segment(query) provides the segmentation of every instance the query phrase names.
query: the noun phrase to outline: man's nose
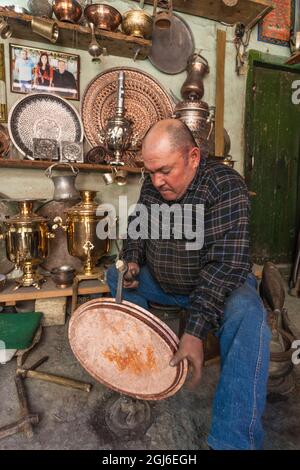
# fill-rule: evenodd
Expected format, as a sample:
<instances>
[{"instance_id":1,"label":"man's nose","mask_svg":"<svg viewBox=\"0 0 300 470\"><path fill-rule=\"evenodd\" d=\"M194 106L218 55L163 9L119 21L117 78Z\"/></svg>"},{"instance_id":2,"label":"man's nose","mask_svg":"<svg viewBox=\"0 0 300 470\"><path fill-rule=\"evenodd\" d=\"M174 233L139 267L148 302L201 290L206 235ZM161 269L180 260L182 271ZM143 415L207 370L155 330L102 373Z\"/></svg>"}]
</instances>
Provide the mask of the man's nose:
<instances>
[{"instance_id":1,"label":"man's nose","mask_svg":"<svg viewBox=\"0 0 300 470\"><path fill-rule=\"evenodd\" d=\"M165 184L164 176L160 174L156 174L152 175L152 184L157 188L159 188Z\"/></svg>"}]
</instances>

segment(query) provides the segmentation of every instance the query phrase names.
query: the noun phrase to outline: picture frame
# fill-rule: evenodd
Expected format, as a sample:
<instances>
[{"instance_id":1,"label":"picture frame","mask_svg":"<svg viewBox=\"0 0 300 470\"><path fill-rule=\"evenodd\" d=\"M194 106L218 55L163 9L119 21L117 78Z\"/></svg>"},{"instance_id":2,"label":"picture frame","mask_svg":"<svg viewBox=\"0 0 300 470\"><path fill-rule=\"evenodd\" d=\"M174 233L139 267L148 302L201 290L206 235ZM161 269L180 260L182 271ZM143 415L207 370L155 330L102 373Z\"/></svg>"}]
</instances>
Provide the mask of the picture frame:
<instances>
[{"instance_id":1,"label":"picture frame","mask_svg":"<svg viewBox=\"0 0 300 470\"><path fill-rule=\"evenodd\" d=\"M1 43L0 46L0 123L6 123L8 118L7 101L6 85L5 64L5 53L4 44Z\"/></svg>"},{"instance_id":2,"label":"picture frame","mask_svg":"<svg viewBox=\"0 0 300 470\"><path fill-rule=\"evenodd\" d=\"M289 43L291 32L294 26L295 16L295 2L298 0L271 0L273 10L264 17L258 24L258 40L264 42L282 46L289 47Z\"/></svg>"},{"instance_id":3,"label":"picture frame","mask_svg":"<svg viewBox=\"0 0 300 470\"><path fill-rule=\"evenodd\" d=\"M10 44L10 77L11 93L17 93L26 94L34 92L41 92L54 93L66 99L80 101L80 56L76 54L71 54L63 52L43 49L29 46Z\"/></svg>"}]
</instances>

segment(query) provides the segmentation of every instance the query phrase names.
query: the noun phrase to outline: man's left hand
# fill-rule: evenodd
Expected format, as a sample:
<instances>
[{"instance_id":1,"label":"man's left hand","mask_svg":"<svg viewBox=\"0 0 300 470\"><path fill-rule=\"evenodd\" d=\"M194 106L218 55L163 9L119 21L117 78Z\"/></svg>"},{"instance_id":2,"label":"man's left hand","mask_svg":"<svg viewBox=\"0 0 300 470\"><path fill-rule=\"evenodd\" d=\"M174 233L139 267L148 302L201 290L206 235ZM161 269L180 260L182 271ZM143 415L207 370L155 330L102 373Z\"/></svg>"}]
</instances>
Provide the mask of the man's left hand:
<instances>
[{"instance_id":1,"label":"man's left hand","mask_svg":"<svg viewBox=\"0 0 300 470\"><path fill-rule=\"evenodd\" d=\"M186 358L192 366L193 371L192 373L192 377L188 383L188 388L192 390L199 384L201 379L204 360L204 348L202 340L192 335L185 333L182 337L180 341L178 350L170 362L170 366L175 366L184 359Z\"/></svg>"}]
</instances>

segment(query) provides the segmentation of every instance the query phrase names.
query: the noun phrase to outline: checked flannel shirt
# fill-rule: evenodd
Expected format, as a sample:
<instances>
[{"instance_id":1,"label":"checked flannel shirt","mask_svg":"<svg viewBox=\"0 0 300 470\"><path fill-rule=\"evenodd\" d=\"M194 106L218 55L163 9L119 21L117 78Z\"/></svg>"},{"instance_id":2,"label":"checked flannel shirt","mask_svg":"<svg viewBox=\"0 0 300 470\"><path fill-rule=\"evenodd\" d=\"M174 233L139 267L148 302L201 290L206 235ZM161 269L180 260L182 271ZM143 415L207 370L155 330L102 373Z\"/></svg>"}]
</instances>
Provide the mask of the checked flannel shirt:
<instances>
[{"instance_id":1,"label":"checked flannel shirt","mask_svg":"<svg viewBox=\"0 0 300 470\"><path fill-rule=\"evenodd\" d=\"M162 239L163 221L161 216L152 218L151 223L155 225L156 235L153 239L132 239L128 236L124 241L122 255L127 262L137 262L140 266L146 264L154 278L166 293L189 295L190 303L186 332L204 340L209 331L218 329L222 318L226 297L235 289L244 283L251 268L249 256L249 212L250 206L247 188L241 176L232 168L214 161L207 161L202 158L195 176L183 197L178 201L166 201L153 186L149 174L146 178L142 187L138 204L144 204L149 216L153 204L165 204L169 206L175 203L183 205L191 204L194 209L197 204L204 204L204 246L200 249L186 250L186 238L176 239L173 232L170 240ZM129 223L139 218L142 224L147 223L147 217L141 215L141 212L137 212L128 218ZM184 225L176 215L171 218L173 230ZM193 228L195 228L195 220L193 220ZM193 218L196 213L193 209ZM149 226L148 234L151 235Z\"/></svg>"}]
</instances>

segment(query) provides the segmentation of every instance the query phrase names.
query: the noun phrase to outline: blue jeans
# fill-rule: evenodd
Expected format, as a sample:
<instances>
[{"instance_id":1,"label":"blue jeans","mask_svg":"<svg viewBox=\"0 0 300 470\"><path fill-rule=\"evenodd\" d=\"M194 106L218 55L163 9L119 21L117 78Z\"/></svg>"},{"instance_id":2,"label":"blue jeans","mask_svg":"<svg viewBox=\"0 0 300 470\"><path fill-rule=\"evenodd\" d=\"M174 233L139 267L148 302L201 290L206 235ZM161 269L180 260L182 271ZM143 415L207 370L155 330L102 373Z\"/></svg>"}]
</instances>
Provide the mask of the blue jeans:
<instances>
[{"instance_id":1,"label":"blue jeans","mask_svg":"<svg viewBox=\"0 0 300 470\"><path fill-rule=\"evenodd\" d=\"M271 334L266 322L266 314L256 290L257 286L255 277L250 273L245 283L228 297L225 306L223 320L220 328L216 334L220 341L221 361L221 375L214 398L211 429L208 439L208 445L216 450L240 450L261 449L263 442L263 431L261 419L265 408L269 363L269 345ZM123 299L148 309L148 301L166 305L178 305L182 307L189 307L189 297L185 295L179 295L165 293L151 275L148 268L144 266L140 271L138 288L134 290L123 289ZM117 271L113 265L107 272L107 280L113 297L115 297L117 282Z\"/></svg>"}]
</instances>

